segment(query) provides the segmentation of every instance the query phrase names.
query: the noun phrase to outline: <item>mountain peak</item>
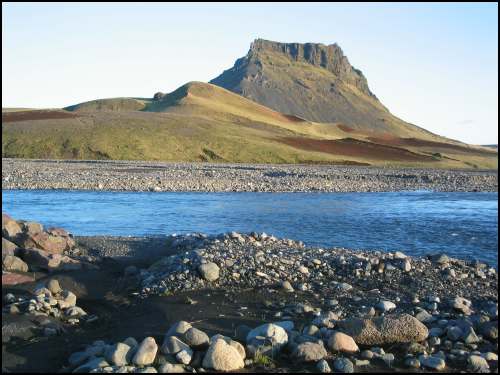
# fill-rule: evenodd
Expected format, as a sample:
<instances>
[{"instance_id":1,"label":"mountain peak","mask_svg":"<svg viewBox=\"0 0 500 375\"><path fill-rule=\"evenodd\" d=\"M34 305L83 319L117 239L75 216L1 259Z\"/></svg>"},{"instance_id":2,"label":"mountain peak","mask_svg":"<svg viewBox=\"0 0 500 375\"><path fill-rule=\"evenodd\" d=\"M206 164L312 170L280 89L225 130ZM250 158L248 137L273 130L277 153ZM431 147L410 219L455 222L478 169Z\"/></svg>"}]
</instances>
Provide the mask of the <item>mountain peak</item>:
<instances>
[{"instance_id":1,"label":"mountain peak","mask_svg":"<svg viewBox=\"0 0 500 375\"><path fill-rule=\"evenodd\" d=\"M317 43L285 43L256 38L245 56L237 59L233 67L225 71L210 82L283 113L293 115L316 122L339 123L354 127L369 126L380 130L387 129L386 118L391 115L370 90L366 79L362 72L352 66L340 47L336 43L328 45Z\"/></svg>"},{"instance_id":2,"label":"mountain peak","mask_svg":"<svg viewBox=\"0 0 500 375\"><path fill-rule=\"evenodd\" d=\"M280 54L295 62L307 63L317 67L323 68L329 71L345 82L353 85L365 94L370 96L375 97L368 87L367 81L362 72L352 66L340 47L337 43L327 45L320 43L286 43L271 41L263 39L255 39L252 43L249 51L246 57L247 60L257 60L264 55L275 54Z\"/></svg>"}]
</instances>

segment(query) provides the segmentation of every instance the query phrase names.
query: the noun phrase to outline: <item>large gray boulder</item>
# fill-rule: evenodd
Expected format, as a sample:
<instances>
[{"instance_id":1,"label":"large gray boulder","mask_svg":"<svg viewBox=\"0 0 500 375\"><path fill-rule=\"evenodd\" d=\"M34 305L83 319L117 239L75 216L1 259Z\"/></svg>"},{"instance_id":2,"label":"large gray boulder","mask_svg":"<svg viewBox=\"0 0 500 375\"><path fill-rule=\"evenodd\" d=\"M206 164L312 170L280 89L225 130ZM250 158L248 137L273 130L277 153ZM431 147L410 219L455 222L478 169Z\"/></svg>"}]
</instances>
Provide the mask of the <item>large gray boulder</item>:
<instances>
[{"instance_id":1,"label":"large gray boulder","mask_svg":"<svg viewBox=\"0 0 500 375\"><path fill-rule=\"evenodd\" d=\"M212 342L203 359L202 366L207 369L213 369L219 371L233 371L241 369L244 367L244 360L235 348L227 343L222 339L217 339Z\"/></svg>"},{"instance_id":2,"label":"large gray boulder","mask_svg":"<svg viewBox=\"0 0 500 375\"><path fill-rule=\"evenodd\" d=\"M248 343L259 336L267 339L272 342L273 345L284 346L288 341L288 335L284 328L278 325L272 323L268 323L257 327L252 330L247 334L246 341Z\"/></svg>"},{"instance_id":3,"label":"large gray boulder","mask_svg":"<svg viewBox=\"0 0 500 375\"><path fill-rule=\"evenodd\" d=\"M204 346L208 346L209 343L209 339L208 335L204 332L196 328L192 327L185 332L183 336L183 341L188 345L191 347L195 348L199 348Z\"/></svg>"},{"instance_id":4,"label":"large gray boulder","mask_svg":"<svg viewBox=\"0 0 500 375\"><path fill-rule=\"evenodd\" d=\"M173 355L178 353L182 351L183 350L188 350L190 349L189 345L188 345L175 336L167 336L165 338L161 349L162 353L167 354L171 354Z\"/></svg>"},{"instance_id":5,"label":"large gray boulder","mask_svg":"<svg viewBox=\"0 0 500 375\"><path fill-rule=\"evenodd\" d=\"M235 348L243 359L247 358L246 357L246 352L244 346L237 341L230 338L229 337L218 334L213 336L210 339L210 344L214 343L215 341L220 339L224 340L227 344Z\"/></svg>"},{"instance_id":6,"label":"large gray boulder","mask_svg":"<svg viewBox=\"0 0 500 375\"><path fill-rule=\"evenodd\" d=\"M425 340L428 336L428 331L427 327L415 318L407 314L379 317L368 319L353 318L337 322L339 329L353 338L356 343L362 345L378 345L404 343L419 342Z\"/></svg>"},{"instance_id":7,"label":"large gray boulder","mask_svg":"<svg viewBox=\"0 0 500 375\"><path fill-rule=\"evenodd\" d=\"M198 270L200 274L205 280L210 281L216 281L219 277L219 273L220 269L219 268L215 263L210 262L205 264L201 264L198 268Z\"/></svg>"},{"instance_id":8,"label":"large gray boulder","mask_svg":"<svg viewBox=\"0 0 500 375\"><path fill-rule=\"evenodd\" d=\"M315 362L320 360L326 357L327 353L323 345L318 343L309 342L305 342L298 345L292 353L292 357L296 360L303 362Z\"/></svg>"},{"instance_id":9,"label":"large gray boulder","mask_svg":"<svg viewBox=\"0 0 500 375\"><path fill-rule=\"evenodd\" d=\"M154 338L152 337L146 337L139 345L135 354L133 358L133 363L139 366L146 366L151 364L154 362L158 348Z\"/></svg>"},{"instance_id":10,"label":"large gray boulder","mask_svg":"<svg viewBox=\"0 0 500 375\"><path fill-rule=\"evenodd\" d=\"M193 326L188 322L184 321L180 321L175 323L168 329L168 330L165 335L165 337L171 336L175 336L180 338Z\"/></svg>"},{"instance_id":11,"label":"large gray boulder","mask_svg":"<svg viewBox=\"0 0 500 375\"><path fill-rule=\"evenodd\" d=\"M123 366L128 364L129 355L131 348L130 346L124 343L118 342L117 344L113 345L106 351L105 356L107 361L113 365L118 366Z\"/></svg>"}]
</instances>

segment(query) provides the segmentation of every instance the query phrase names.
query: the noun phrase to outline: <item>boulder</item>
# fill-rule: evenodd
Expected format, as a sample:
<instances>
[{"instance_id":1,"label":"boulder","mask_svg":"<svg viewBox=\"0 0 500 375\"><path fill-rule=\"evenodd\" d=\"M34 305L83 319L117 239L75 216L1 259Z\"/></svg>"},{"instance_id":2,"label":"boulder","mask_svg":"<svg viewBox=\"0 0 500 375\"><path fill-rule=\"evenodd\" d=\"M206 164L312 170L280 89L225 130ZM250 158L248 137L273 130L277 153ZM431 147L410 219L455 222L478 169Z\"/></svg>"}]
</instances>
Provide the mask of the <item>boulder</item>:
<instances>
[{"instance_id":1,"label":"boulder","mask_svg":"<svg viewBox=\"0 0 500 375\"><path fill-rule=\"evenodd\" d=\"M2 261L6 255L17 255L15 256L19 255L17 254L19 250L18 246L12 242L2 237Z\"/></svg>"},{"instance_id":2,"label":"boulder","mask_svg":"<svg viewBox=\"0 0 500 375\"><path fill-rule=\"evenodd\" d=\"M62 256L59 254L51 254L45 251L37 249L29 248L27 249L21 249L21 255L22 259L32 267L46 270L57 269L61 262Z\"/></svg>"},{"instance_id":3,"label":"boulder","mask_svg":"<svg viewBox=\"0 0 500 375\"><path fill-rule=\"evenodd\" d=\"M228 344L223 339L218 339L211 343L203 359L202 364L203 368L212 369L219 371L232 371L242 369L244 366L244 360L235 348Z\"/></svg>"},{"instance_id":4,"label":"boulder","mask_svg":"<svg viewBox=\"0 0 500 375\"><path fill-rule=\"evenodd\" d=\"M87 315L87 313L81 308L77 306L72 306L74 307L70 307L66 310L65 315L71 317L79 317Z\"/></svg>"},{"instance_id":5,"label":"boulder","mask_svg":"<svg viewBox=\"0 0 500 375\"><path fill-rule=\"evenodd\" d=\"M327 356L327 353L323 345L321 344L310 342L305 342L298 345L293 352L292 357L297 360L303 362L310 362L314 361L315 362L320 360Z\"/></svg>"},{"instance_id":6,"label":"boulder","mask_svg":"<svg viewBox=\"0 0 500 375\"><path fill-rule=\"evenodd\" d=\"M216 281L219 277L219 273L220 269L219 268L215 263L210 262L205 264L201 264L198 268L198 270L200 274L205 280L210 281Z\"/></svg>"},{"instance_id":7,"label":"boulder","mask_svg":"<svg viewBox=\"0 0 500 375\"><path fill-rule=\"evenodd\" d=\"M34 234L43 232L43 225L39 223L35 222L23 222L22 224L22 228L24 233Z\"/></svg>"},{"instance_id":8,"label":"boulder","mask_svg":"<svg viewBox=\"0 0 500 375\"><path fill-rule=\"evenodd\" d=\"M323 359L317 363L316 368L320 373L330 373L332 372L330 367L327 361Z\"/></svg>"},{"instance_id":9,"label":"boulder","mask_svg":"<svg viewBox=\"0 0 500 375\"><path fill-rule=\"evenodd\" d=\"M64 290L62 294L62 299L58 300L58 304L61 309L65 309L76 306L76 304L77 298L75 294L70 291L66 290Z\"/></svg>"},{"instance_id":10,"label":"boulder","mask_svg":"<svg viewBox=\"0 0 500 375\"><path fill-rule=\"evenodd\" d=\"M132 347L124 343L118 342L118 343L109 347L106 351L105 356L107 361L113 365L118 366L123 366L127 365L128 361L128 355Z\"/></svg>"},{"instance_id":11,"label":"boulder","mask_svg":"<svg viewBox=\"0 0 500 375\"><path fill-rule=\"evenodd\" d=\"M187 372L182 364L175 364L169 363L167 362L160 366L158 370L159 373L183 373Z\"/></svg>"},{"instance_id":12,"label":"boulder","mask_svg":"<svg viewBox=\"0 0 500 375\"><path fill-rule=\"evenodd\" d=\"M177 353L175 357L178 362L185 365L188 365L191 361L193 357L193 351L190 349L184 349Z\"/></svg>"},{"instance_id":13,"label":"boulder","mask_svg":"<svg viewBox=\"0 0 500 375\"><path fill-rule=\"evenodd\" d=\"M450 262L450 258L445 254L444 253L440 253L438 254L434 254L430 256L430 260L435 263L443 265L448 263Z\"/></svg>"},{"instance_id":14,"label":"boulder","mask_svg":"<svg viewBox=\"0 0 500 375\"><path fill-rule=\"evenodd\" d=\"M438 371L443 370L446 366L446 362L441 358L437 356L433 356L421 355L418 358L418 359L422 366L426 368L430 368Z\"/></svg>"},{"instance_id":15,"label":"boulder","mask_svg":"<svg viewBox=\"0 0 500 375\"><path fill-rule=\"evenodd\" d=\"M73 237L74 236L65 230L65 229L57 227L52 227L48 229L47 228L47 233L53 236L57 237L61 237L65 239L67 246L66 250L70 250L74 248L76 245L76 243Z\"/></svg>"},{"instance_id":16,"label":"boulder","mask_svg":"<svg viewBox=\"0 0 500 375\"><path fill-rule=\"evenodd\" d=\"M381 301L374 307L378 310L382 312L387 312L395 309L397 305L390 301Z\"/></svg>"},{"instance_id":17,"label":"boulder","mask_svg":"<svg viewBox=\"0 0 500 375\"><path fill-rule=\"evenodd\" d=\"M158 347L153 337L146 337L139 345L135 354L132 360L135 365L141 366L145 366L150 365L153 363L157 353Z\"/></svg>"},{"instance_id":18,"label":"boulder","mask_svg":"<svg viewBox=\"0 0 500 375\"><path fill-rule=\"evenodd\" d=\"M191 347L196 348L205 347L203 346L208 346L209 342L209 338L207 334L204 332L196 328L192 327L186 331L183 335L183 340L185 343Z\"/></svg>"},{"instance_id":19,"label":"boulder","mask_svg":"<svg viewBox=\"0 0 500 375\"><path fill-rule=\"evenodd\" d=\"M20 249L20 257L32 268L44 270L51 272L56 270L61 271L78 270L82 268L82 262L60 254L54 254L38 249L29 248L27 249Z\"/></svg>"},{"instance_id":20,"label":"boulder","mask_svg":"<svg viewBox=\"0 0 500 375\"><path fill-rule=\"evenodd\" d=\"M162 353L167 354L176 354L183 350L190 350L190 347L185 343L175 336L167 336L165 338L161 348Z\"/></svg>"},{"instance_id":21,"label":"boulder","mask_svg":"<svg viewBox=\"0 0 500 375\"><path fill-rule=\"evenodd\" d=\"M3 213L2 214L2 237L4 237L9 240L15 243L14 239L23 232L21 225L20 225L8 215Z\"/></svg>"},{"instance_id":22,"label":"boulder","mask_svg":"<svg viewBox=\"0 0 500 375\"><path fill-rule=\"evenodd\" d=\"M467 364L468 364L467 369L472 372L485 373L489 373L490 368L488 363L486 359L478 355L472 355L468 357Z\"/></svg>"},{"instance_id":23,"label":"boulder","mask_svg":"<svg viewBox=\"0 0 500 375\"><path fill-rule=\"evenodd\" d=\"M258 336L263 337L271 342L273 346L281 347L288 342L288 335L284 329L276 324L269 323L257 327L252 330L248 333L246 338L246 342L249 343Z\"/></svg>"},{"instance_id":24,"label":"boulder","mask_svg":"<svg viewBox=\"0 0 500 375\"><path fill-rule=\"evenodd\" d=\"M30 275L21 274L8 272L3 272L2 275L2 284L3 286L10 285L15 285L24 283L33 282L34 278Z\"/></svg>"},{"instance_id":25,"label":"boulder","mask_svg":"<svg viewBox=\"0 0 500 375\"><path fill-rule=\"evenodd\" d=\"M12 255L5 255L7 256L3 257L2 264L2 270L14 272L28 272L28 265L22 260L16 256Z\"/></svg>"},{"instance_id":26,"label":"boulder","mask_svg":"<svg viewBox=\"0 0 500 375\"><path fill-rule=\"evenodd\" d=\"M358 352L359 350L358 346L352 337L348 335L341 332L334 332L328 340L328 346L332 351L341 352L351 353Z\"/></svg>"},{"instance_id":27,"label":"boulder","mask_svg":"<svg viewBox=\"0 0 500 375\"><path fill-rule=\"evenodd\" d=\"M226 336L225 336L218 334L213 336L210 339L210 344L211 344L217 340L220 339L224 340L227 344L235 348L238 352L244 361L246 357L246 353L245 349L242 344Z\"/></svg>"},{"instance_id":28,"label":"boulder","mask_svg":"<svg viewBox=\"0 0 500 375\"><path fill-rule=\"evenodd\" d=\"M343 373L353 373L354 371L354 366L352 362L348 359L346 358L336 358L333 364L335 371Z\"/></svg>"},{"instance_id":29,"label":"boulder","mask_svg":"<svg viewBox=\"0 0 500 375\"><path fill-rule=\"evenodd\" d=\"M182 337L186 331L193 327L192 326L191 324L185 321L179 321L171 326L165 335L165 337L172 336Z\"/></svg>"},{"instance_id":30,"label":"boulder","mask_svg":"<svg viewBox=\"0 0 500 375\"><path fill-rule=\"evenodd\" d=\"M428 331L427 327L415 318L407 314L388 316L365 319L353 318L340 321L338 323L340 330L352 337L357 344L366 345L378 345L402 343L419 342L425 340L428 335Z\"/></svg>"},{"instance_id":31,"label":"boulder","mask_svg":"<svg viewBox=\"0 0 500 375\"><path fill-rule=\"evenodd\" d=\"M71 248L66 237L54 236L49 234L45 232L31 233L27 232L17 237L19 238L14 242L23 248L31 248L40 249L52 254L60 254L67 250Z\"/></svg>"},{"instance_id":32,"label":"boulder","mask_svg":"<svg viewBox=\"0 0 500 375\"><path fill-rule=\"evenodd\" d=\"M73 371L75 373L87 373L100 368L106 367L110 366L109 365L104 358L100 357L91 357L88 362L80 366Z\"/></svg>"},{"instance_id":33,"label":"boulder","mask_svg":"<svg viewBox=\"0 0 500 375\"><path fill-rule=\"evenodd\" d=\"M460 311L466 315L470 315L471 313L470 308L471 310L472 303L471 301L459 296L456 296L451 302L452 305L454 309Z\"/></svg>"},{"instance_id":34,"label":"boulder","mask_svg":"<svg viewBox=\"0 0 500 375\"><path fill-rule=\"evenodd\" d=\"M47 284L47 289L54 295L56 295L62 292L62 288L61 288L58 280L56 279L51 279Z\"/></svg>"}]
</instances>

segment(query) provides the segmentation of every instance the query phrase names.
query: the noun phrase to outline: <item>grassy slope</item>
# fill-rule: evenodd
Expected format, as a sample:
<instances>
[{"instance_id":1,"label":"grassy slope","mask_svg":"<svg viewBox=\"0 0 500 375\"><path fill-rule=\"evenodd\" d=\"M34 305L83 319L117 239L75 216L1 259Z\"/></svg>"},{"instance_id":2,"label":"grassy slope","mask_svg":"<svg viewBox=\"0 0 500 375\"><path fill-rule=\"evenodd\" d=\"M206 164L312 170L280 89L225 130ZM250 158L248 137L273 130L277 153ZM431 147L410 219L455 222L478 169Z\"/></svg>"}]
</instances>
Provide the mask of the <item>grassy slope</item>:
<instances>
[{"instance_id":1,"label":"grassy slope","mask_svg":"<svg viewBox=\"0 0 500 375\"><path fill-rule=\"evenodd\" d=\"M385 161L368 156L335 154L292 147L279 140L285 137L323 139L333 140L347 137L364 138L365 134L344 131L336 125L307 122L288 117L216 86L202 83L189 83L156 102L144 99L122 98L93 101L67 108L78 117L71 118L33 119L11 122L2 120L2 157L40 158L57 158L185 161L216 161L264 163L355 162L389 166L415 166L467 168L474 164L480 167L497 168L496 153L483 154L463 153L459 156L446 150L443 154L459 161L442 158L424 162L402 161ZM404 147L420 154L419 147Z\"/></svg>"}]
</instances>

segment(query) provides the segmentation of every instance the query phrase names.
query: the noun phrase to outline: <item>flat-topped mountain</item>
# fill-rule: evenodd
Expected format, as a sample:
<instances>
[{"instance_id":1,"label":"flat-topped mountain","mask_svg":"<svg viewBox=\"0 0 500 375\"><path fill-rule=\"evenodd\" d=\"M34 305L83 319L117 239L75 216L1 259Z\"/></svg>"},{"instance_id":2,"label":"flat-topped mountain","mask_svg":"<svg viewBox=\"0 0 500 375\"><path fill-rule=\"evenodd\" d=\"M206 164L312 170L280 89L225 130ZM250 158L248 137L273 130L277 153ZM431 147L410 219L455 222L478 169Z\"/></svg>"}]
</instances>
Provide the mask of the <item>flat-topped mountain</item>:
<instances>
[{"instance_id":1,"label":"flat-topped mountain","mask_svg":"<svg viewBox=\"0 0 500 375\"><path fill-rule=\"evenodd\" d=\"M387 134L405 136L427 136L426 131L396 118L380 102L368 86L367 80L361 71L352 66L340 47L336 44L328 45L312 43L281 43L258 39L253 42L247 55L237 60L235 65L210 82L239 94L283 113L294 115L312 121L339 124L369 133Z\"/></svg>"}]
</instances>

